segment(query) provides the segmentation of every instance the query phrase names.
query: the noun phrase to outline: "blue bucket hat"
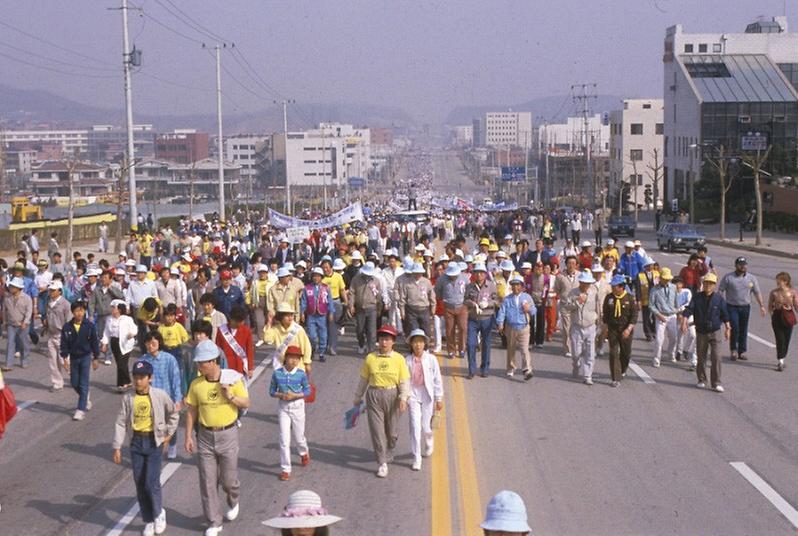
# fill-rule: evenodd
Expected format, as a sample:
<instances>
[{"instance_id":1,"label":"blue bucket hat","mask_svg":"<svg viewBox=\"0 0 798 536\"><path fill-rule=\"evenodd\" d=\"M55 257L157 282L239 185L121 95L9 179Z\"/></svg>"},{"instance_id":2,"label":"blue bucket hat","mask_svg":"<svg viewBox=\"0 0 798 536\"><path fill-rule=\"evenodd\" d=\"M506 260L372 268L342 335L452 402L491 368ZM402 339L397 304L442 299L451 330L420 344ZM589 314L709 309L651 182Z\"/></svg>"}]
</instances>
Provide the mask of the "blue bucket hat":
<instances>
[{"instance_id":1,"label":"blue bucket hat","mask_svg":"<svg viewBox=\"0 0 798 536\"><path fill-rule=\"evenodd\" d=\"M611 285L613 286L620 285L624 285L626 284L626 280L624 276L619 274L612 277L611 281Z\"/></svg>"},{"instance_id":2,"label":"blue bucket hat","mask_svg":"<svg viewBox=\"0 0 798 536\"><path fill-rule=\"evenodd\" d=\"M461 271L460 267L459 267L458 263L450 263L447 267L445 271L445 276L455 277L460 275Z\"/></svg>"},{"instance_id":3,"label":"blue bucket hat","mask_svg":"<svg viewBox=\"0 0 798 536\"><path fill-rule=\"evenodd\" d=\"M360 273L366 276L373 276L374 274L374 265L371 261L367 261L360 269Z\"/></svg>"},{"instance_id":4,"label":"blue bucket hat","mask_svg":"<svg viewBox=\"0 0 798 536\"><path fill-rule=\"evenodd\" d=\"M193 361L198 363L210 361L216 359L220 353L218 346L213 342L209 340L202 341L195 347Z\"/></svg>"},{"instance_id":5,"label":"blue bucket hat","mask_svg":"<svg viewBox=\"0 0 798 536\"><path fill-rule=\"evenodd\" d=\"M511 491L503 490L492 497L487 506L485 519L480 527L486 530L512 532L529 532L531 530L527 523L527 512L523 501L519 495Z\"/></svg>"}]
</instances>

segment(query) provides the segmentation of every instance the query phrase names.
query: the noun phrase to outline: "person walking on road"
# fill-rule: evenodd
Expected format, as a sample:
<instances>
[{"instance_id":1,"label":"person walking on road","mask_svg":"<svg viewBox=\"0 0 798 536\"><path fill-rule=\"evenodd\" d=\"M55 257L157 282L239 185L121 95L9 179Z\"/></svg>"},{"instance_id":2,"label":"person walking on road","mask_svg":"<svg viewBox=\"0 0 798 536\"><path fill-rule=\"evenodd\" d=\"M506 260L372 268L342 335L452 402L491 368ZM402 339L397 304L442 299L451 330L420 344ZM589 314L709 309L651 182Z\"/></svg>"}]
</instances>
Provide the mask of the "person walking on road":
<instances>
[{"instance_id":1,"label":"person walking on road","mask_svg":"<svg viewBox=\"0 0 798 536\"><path fill-rule=\"evenodd\" d=\"M638 315L637 307L634 299L626 290L626 278L619 274L614 276L610 282L613 291L605 297L602 309L602 316L609 344L609 356L612 387L618 387L628 367L630 361L634 327L637 321Z\"/></svg>"},{"instance_id":2,"label":"person walking on road","mask_svg":"<svg viewBox=\"0 0 798 536\"><path fill-rule=\"evenodd\" d=\"M423 265L419 263L413 263L412 269L397 281L394 293L403 327L403 333L409 333L417 329L422 329L428 336L432 336L433 324L432 319L435 313L436 297L432 283L426 276L426 271Z\"/></svg>"},{"instance_id":3,"label":"person walking on road","mask_svg":"<svg viewBox=\"0 0 798 536\"><path fill-rule=\"evenodd\" d=\"M397 429L399 413L407 411L407 402L410 395L410 374L404 357L393 349L397 335L396 329L389 325L383 325L378 331L377 350L367 355L360 371L360 380L355 393L354 406L360 406L364 393L366 397L366 407L370 434L378 465L377 476L384 479L388 474L388 463L393 462L393 452L398 438Z\"/></svg>"},{"instance_id":4,"label":"person walking on road","mask_svg":"<svg viewBox=\"0 0 798 536\"><path fill-rule=\"evenodd\" d=\"M355 317L358 348L359 355L368 354L374 349L379 311L382 307L382 291L381 280L376 275L374 264L370 262L366 262L356 275L352 279L349 291L348 303L350 316Z\"/></svg>"},{"instance_id":5,"label":"person walking on road","mask_svg":"<svg viewBox=\"0 0 798 536\"><path fill-rule=\"evenodd\" d=\"M146 352L140 359L150 363L153 367L152 385L168 393L179 411L182 406L183 397L181 372L176 356L164 350L164 341L160 332L151 332L146 334L144 340ZM177 455L177 440L175 435L172 439L168 451L168 459L175 459Z\"/></svg>"},{"instance_id":6,"label":"person walking on road","mask_svg":"<svg viewBox=\"0 0 798 536\"><path fill-rule=\"evenodd\" d=\"M650 308L650 296L652 291L659 283L659 278L660 274L653 269L655 262L651 257L647 257L643 263L643 270L638 275L638 286L639 292L636 297L642 318L643 329L646 341L650 342L654 338L656 333L655 320Z\"/></svg>"},{"instance_id":7,"label":"person walking on road","mask_svg":"<svg viewBox=\"0 0 798 536\"><path fill-rule=\"evenodd\" d=\"M721 323L724 327L724 337L728 339L731 331L730 318L725 300L716 292L717 276L711 273L704 277L702 292L695 294L690 303L682 313L681 327L682 331L686 331L688 327L687 319L692 315L695 323L697 342L697 388L705 388L707 379L705 365L708 352L711 360L711 388L715 391L721 393L725 391L721 383L721 361L719 351Z\"/></svg>"},{"instance_id":8,"label":"person walking on road","mask_svg":"<svg viewBox=\"0 0 798 536\"><path fill-rule=\"evenodd\" d=\"M477 372L476 357L477 347L481 345L481 361L479 369L481 377L486 377L490 369L491 337L495 321L495 314L500 304L496 284L488 279L486 266L482 263L475 263L472 272L476 276L476 280L467 286L464 298L464 302L468 309L468 330L467 343L468 365L468 379L472 379Z\"/></svg>"},{"instance_id":9,"label":"person walking on road","mask_svg":"<svg viewBox=\"0 0 798 536\"><path fill-rule=\"evenodd\" d=\"M99 365L99 340L95 325L86 318L87 307L84 301L77 301L71 305L72 319L68 320L62 327L61 333L60 354L64 361L64 366L70 373L70 381L71 385L78 395L77 409L73 415L73 420L80 421L84 420L86 411L92 408L89 390L89 384L90 368L95 370Z\"/></svg>"},{"instance_id":10,"label":"person walking on road","mask_svg":"<svg viewBox=\"0 0 798 536\"><path fill-rule=\"evenodd\" d=\"M200 492L204 514L210 525L204 536L218 536L222 531L223 517L219 508L218 488L220 484L226 496L227 509L223 518L233 522L240 513L240 486L238 470L239 444L239 432L237 424L239 410L249 408L250 402L248 392L243 379L239 379L231 386L221 384L220 350L213 342L206 340L198 344L195 350L194 359L201 376L193 381L186 397L185 450L190 454L197 451L199 456L198 463L200 482ZM196 424L196 442L194 437Z\"/></svg>"},{"instance_id":11,"label":"person walking on road","mask_svg":"<svg viewBox=\"0 0 798 536\"><path fill-rule=\"evenodd\" d=\"M55 280L49 284L48 289L50 296L47 306L47 312L45 318L45 327L49 338L47 345L51 384L50 392L62 391L64 384L60 355L60 346L61 332L64 325L71 316L70 303L62 296L63 290L63 285L61 281Z\"/></svg>"},{"instance_id":12,"label":"person walking on road","mask_svg":"<svg viewBox=\"0 0 798 536\"><path fill-rule=\"evenodd\" d=\"M414 460L412 466L413 471L420 471L422 464L422 456L427 457L432 455L434 447L434 434L431 423L434 412L440 412L443 408L443 382L439 364L435 355L427 351L428 335L421 329L415 329L410 334L408 338L412 353L405 357L410 374L410 396L408 400L411 448Z\"/></svg>"},{"instance_id":13,"label":"person walking on road","mask_svg":"<svg viewBox=\"0 0 798 536\"><path fill-rule=\"evenodd\" d=\"M15 354L19 347L20 364L21 368L27 368L30 349L29 327L33 313L33 302L31 297L23 291L25 284L21 277L13 277L8 284L8 291L4 299L3 308L3 315L7 328L7 339L6 362L2 370L7 373L13 370Z\"/></svg>"},{"instance_id":14,"label":"person walking on road","mask_svg":"<svg viewBox=\"0 0 798 536\"><path fill-rule=\"evenodd\" d=\"M111 314L101 335L101 350L108 351L109 347L115 359L117 368L117 390L121 392L128 389L132 384L129 366L129 359L135 346L138 328L135 322L127 313L127 304L121 300L112 300L111 305Z\"/></svg>"},{"instance_id":15,"label":"person walking on road","mask_svg":"<svg viewBox=\"0 0 798 536\"><path fill-rule=\"evenodd\" d=\"M786 365L785 361L788 351L793 328L796 323L796 311L798 307L798 296L791 284L791 275L786 272L780 272L776 277L776 287L770 293L768 303L768 309L771 315L771 323L776 343L777 371L783 371Z\"/></svg>"},{"instance_id":16,"label":"person walking on road","mask_svg":"<svg viewBox=\"0 0 798 536\"><path fill-rule=\"evenodd\" d=\"M731 326L731 335L730 342L731 360L747 360L746 354L747 349L748 327L751 305L751 295L753 294L759 305L762 317L766 315L762 294L756 277L747 272L747 259L739 256L735 261L735 271L724 275L718 286L718 292L722 294L726 302Z\"/></svg>"},{"instance_id":17,"label":"person walking on road","mask_svg":"<svg viewBox=\"0 0 798 536\"><path fill-rule=\"evenodd\" d=\"M521 351L523 358L523 366L524 380L528 381L533 377L532 358L529 348L530 326L530 318L536 314L536 309L532 297L524 291L524 282L520 275L515 275L510 278L511 292L502 302L497 315L498 330L507 337L507 355L506 372L507 376L512 377L516 370L515 353L517 349Z\"/></svg>"},{"instance_id":18,"label":"person walking on road","mask_svg":"<svg viewBox=\"0 0 798 536\"><path fill-rule=\"evenodd\" d=\"M135 391L126 394L116 420L114 437L112 446L114 463L121 464L121 448L127 434L131 433L130 453L133 478L136 487L138 503L145 526L142 535L151 536L164 533L167 527L165 510L162 506L162 496L160 478L163 450L177 430L180 413L167 393L150 385L153 373L152 364L142 360L133 365L133 374Z\"/></svg>"},{"instance_id":19,"label":"person walking on road","mask_svg":"<svg viewBox=\"0 0 798 536\"><path fill-rule=\"evenodd\" d=\"M335 314L335 303L332 299L330 288L322 282L324 275L322 268L314 267L311 272L312 282L305 285L300 297L300 312L312 344L315 355L320 362L326 362L325 353L328 347L328 318L330 314Z\"/></svg>"},{"instance_id":20,"label":"person walking on road","mask_svg":"<svg viewBox=\"0 0 798 536\"><path fill-rule=\"evenodd\" d=\"M284 482L290 479L292 467L291 462L291 437L292 433L298 449L302 467L307 466L310 462L309 450L305 434L305 398L311 394L311 390L308 376L298 366L303 356L302 350L297 346L288 346L285 353L284 365L274 370L271 380L269 392L270 396L278 399L278 412L281 473L278 478Z\"/></svg>"},{"instance_id":21,"label":"person walking on road","mask_svg":"<svg viewBox=\"0 0 798 536\"><path fill-rule=\"evenodd\" d=\"M666 336L668 341L667 351L671 362L676 362L677 342L677 334L679 327L677 316L680 308L679 303L679 294L675 285L671 282L673 278L670 268L662 268L659 284L651 292L650 296L649 307L655 323L655 352L652 365L656 368L660 366Z\"/></svg>"},{"instance_id":22,"label":"person walking on road","mask_svg":"<svg viewBox=\"0 0 798 536\"><path fill-rule=\"evenodd\" d=\"M567 256L565 261L566 267L566 271L557 275L555 279L554 290L557 296L561 298L567 295L573 290L579 287L578 277L580 273L577 271L578 261L575 256ZM565 357L572 357L572 350L569 336L571 324L571 314L568 310L563 308L561 303L559 312L562 331L562 346Z\"/></svg>"},{"instance_id":23,"label":"person walking on road","mask_svg":"<svg viewBox=\"0 0 798 536\"><path fill-rule=\"evenodd\" d=\"M596 335L602 304L599 300L597 288L594 284L596 282L590 270L584 270L579 277L579 287L571 291L563 297L563 307L570 312L572 321L569 335L573 352L572 361L572 377L581 377L585 385L593 385L592 375L595 362Z\"/></svg>"},{"instance_id":24,"label":"person walking on road","mask_svg":"<svg viewBox=\"0 0 798 536\"><path fill-rule=\"evenodd\" d=\"M442 299L444 304L444 313L446 332L446 340L448 353L447 358L452 359L456 355L461 358L465 355L467 331L468 311L464 304L465 290L469 280L468 274L463 274L457 262L450 262L443 275L436 280L435 289L436 295Z\"/></svg>"}]
</instances>

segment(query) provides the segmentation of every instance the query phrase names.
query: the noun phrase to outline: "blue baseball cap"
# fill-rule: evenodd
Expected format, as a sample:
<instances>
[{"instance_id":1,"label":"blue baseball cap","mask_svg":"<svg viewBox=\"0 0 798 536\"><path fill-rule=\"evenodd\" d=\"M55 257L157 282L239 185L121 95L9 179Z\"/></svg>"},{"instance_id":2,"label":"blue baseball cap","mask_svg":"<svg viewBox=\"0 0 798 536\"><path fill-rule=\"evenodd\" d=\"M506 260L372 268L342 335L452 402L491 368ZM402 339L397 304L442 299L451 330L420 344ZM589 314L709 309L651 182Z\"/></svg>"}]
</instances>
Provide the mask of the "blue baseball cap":
<instances>
[{"instance_id":1,"label":"blue baseball cap","mask_svg":"<svg viewBox=\"0 0 798 536\"><path fill-rule=\"evenodd\" d=\"M153 374L153 368L151 363L145 360L138 360L134 365L132 369L132 374L137 375L148 376Z\"/></svg>"}]
</instances>

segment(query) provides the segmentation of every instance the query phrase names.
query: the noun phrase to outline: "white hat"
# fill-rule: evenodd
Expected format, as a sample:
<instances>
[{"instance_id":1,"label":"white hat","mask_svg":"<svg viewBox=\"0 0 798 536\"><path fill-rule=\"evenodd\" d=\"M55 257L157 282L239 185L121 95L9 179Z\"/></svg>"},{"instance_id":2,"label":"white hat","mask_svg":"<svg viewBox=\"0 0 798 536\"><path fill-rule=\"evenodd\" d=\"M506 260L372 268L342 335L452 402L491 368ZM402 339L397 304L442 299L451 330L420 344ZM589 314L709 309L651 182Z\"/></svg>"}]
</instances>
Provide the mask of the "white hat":
<instances>
[{"instance_id":1,"label":"white hat","mask_svg":"<svg viewBox=\"0 0 798 536\"><path fill-rule=\"evenodd\" d=\"M635 239L637 240L634 240L634 245L637 246L641 246L642 244L640 240L639 239Z\"/></svg>"},{"instance_id":2,"label":"white hat","mask_svg":"<svg viewBox=\"0 0 798 536\"><path fill-rule=\"evenodd\" d=\"M129 259L125 262L125 266L134 267L136 266L136 261L133 259Z\"/></svg>"},{"instance_id":3,"label":"white hat","mask_svg":"<svg viewBox=\"0 0 798 536\"><path fill-rule=\"evenodd\" d=\"M266 265L261 263L261 264L258 265L256 271L259 272L267 272L269 271L269 267Z\"/></svg>"},{"instance_id":4,"label":"white hat","mask_svg":"<svg viewBox=\"0 0 798 536\"><path fill-rule=\"evenodd\" d=\"M448 262L450 260L449 256L446 253L442 254L438 261L444 261Z\"/></svg>"},{"instance_id":5,"label":"white hat","mask_svg":"<svg viewBox=\"0 0 798 536\"><path fill-rule=\"evenodd\" d=\"M609 238L605 240L605 245L609 246L613 246L615 243L615 241L611 238Z\"/></svg>"},{"instance_id":6,"label":"white hat","mask_svg":"<svg viewBox=\"0 0 798 536\"><path fill-rule=\"evenodd\" d=\"M53 280L48 286L48 290L61 290L63 289L63 285L61 281L59 280Z\"/></svg>"},{"instance_id":7,"label":"white hat","mask_svg":"<svg viewBox=\"0 0 798 536\"><path fill-rule=\"evenodd\" d=\"M138 264L140 265L137 265L136 270L137 273L144 273L148 272L148 270L146 266L142 264Z\"/></svg>"},{"instance_id":8,"label":"white hat","mask_svg":"<svg viewBox=\"0 0 798 536\"><path fill-rule=\"evenodd\" d=\"M520 275L516 274L509 279L509 284L518 283L523 284L524 282L523 278Z\"/></svg>"},{"instance_id":9,"label":"white hat","mask_svg":"<svg viewBox=\"0 0 798 536\"><path fill-rule=\"evenodd\" d=\"M323 269L322 268L317 266L318 267L314 267L311 271L312 274L324 275Z\"/></svg>"},{"instance_id":10,"label":"white hat","mask_svg":"<svg viewBox=\"0 0 798 536\"><path fill-rule=\"evenodd\" d=\"M504 240L511 240L513 239L513 235L511 234L507 234L504 236Z\"/></svg>"},{"instance_id":11,"label":"white hat","mask_svg":"<svg viewBox=\"0 0 798 536\"><path fill-rule=\"evenodd\" d=\"M507 258L507 254L504 250L500 250L496 253L496 257L499 258Z\"/></svg>"},{"instance_id":12,"label":"white hat","mask_svg":"<svg viewBox=\"0 0 798 536\"><path fill-rule=\"evenodd\" d=\"M192 260L192 258L190 254L187 253L183 255L182 258L184 260L187 262L191 262Z\"/></svg>"},{"instance_id":13,"label":"white hat","mask_svg":"<svg viewBox=\"0 0 798 536\"><path fill-rule=\"evenodd\" d=\"M127 272L122 268L116 268L114 272L115 275L126 275Z\"/></svg>"},{"instance_id":14,"label":"white hat","mask_svg":"<svg viewBox=\"0 0 798 536\"><path fill-rule=\"evenodd\" d=\"M586 240L582 242L582 247L591 247L592 245L592 243L588 240Z\"/></svg>"},{"instance_id":15,"label":"white hat","mask_svg":"<svg viewBox=\"0 0 798 536\"><path fill-rule=\"evenodd\" d=\"M523 262L521 265L521 269L532 269L532 264L529 262Z\"/></svg>"},{"instance_id":16,"label":"white hat","mask_svg":"<svg viewBox=\"0 0 798 536\"><path fill-rule=\"evenodd\" d=\"M416 250L414 251L425 251L426 249L426 247L422 244L417 244L414 249Z\"/></svg>"},{"instance_id":17,"label":"white hat","mask_svg":"<svg viewBox=\"0 0 798 536\"><path fill-rule=\"evenodd\" d=\"M643 263L643 267L655 264L655 260L651 257L646 257L646 258Z\"/></svg>"},{"instance_id":18,"label":"white hat","mask_svg":"<svg viewBox=\"0 0 798 536\"><path fill-rule=\"evenodd\" d=\"M172 267L170 270L170 274L173 275L180 275L180 272L178 268L176 267Z\"/></svg>"},{"instance_id":19,"label":"white hat","mask_svg":"<svg viewBox=\"0 0 798 536\"><path fill-rule=\"evenodd\" d=\"M424 274L427 272L426 271L421 263L414 263L411 273L416 274Z\"/></svg>"},{"instance_id":20,"label":"white hat","mask_svg":"<svg viewBox=\"0 0 798 536\"><path fill-rule=\"evenodd\" d=\"M326 509L322 507L321 498L315 492L308 490L300 490L289 495L287 504L281 515L262 522L264 526L280 529L325 527L341 521L340 517L328 514Z\"/></svg>"},{"instance_id":21,"label":"white hat","mask_svg":"<svg viewBox=\"0 0 798 536\"><path fill-rule=\"evenodd\" d=\"M12 286L20 289L24 289L24 281L23 279L18 277L13 277L8 284L8 286Z\"/></svg>"},{"instance_id":22,"label":"white hat","mask_svg":"<svg viewBox=\"0 0 798 536\"><path fill-rule=\"evenodd\" d=\"M355 250L351 255L351 260L358 260L362 261L363 259L362 255L359 250Z\"/></svg>"},{"instance_id":23,"label":"white hat","mask_svg":"<svg viewBox=\"0 0 798 536\"><path fill-rule=\"evenodd\" d=\"M307 268L307 263L303 260L301 260L295 264L296 268L302 267L303 268Z\"/></svg>"},{"instance_id":24,"label":"white hat","mask_svg":"<svg viewBox=\"0 0 798 536\"><path fill-rule=\"evenodd\" d=\"M596 273L602 273L606 271L604 269L599 263L595 264L591 267L591 272Z\"/></svg>"},{"instance_id":25,"label":"white hat","mask_svg":"<svg viewBox=\"0 0 798 536\"><path fill-rule=\"evenodd\" d=\"M283 267L292 272L296 270L295 269L293 262L289 261L288 261L284 263Z\"/></svg>"},{"instance_id":26,"label":"white hat","mask_svg":"<svg viewBox=\"0 0 798 536\"><path fill-rule=\"evenodd\" d=\"M345 262L340 258L336 258L333 263L332 268L337 271L344 270L346 267Z\"/></svg>"},{"instance_id":27,"label":"white hat","mask_svg":"<svg viewBox=\"0 0 798 536\"><path fill-rule=\"evenodd\" d=\"M476 262L472 268L472 272L478 272L482 271L483 272L487 271L486 268L485 264L481 262Z\"/></svg>"},{"instance_id":28,"label":"white hat","mask_svg":"<svg viewBox=\"0 0 798 536\"><path fill-rule=\"evenodd\" d=\"M118 256L125 257L126 259L128 255L127 254L125 251L120 251L122 252L119 252Z\"/></svg>"},{"instance_id":29,"label":"white hat","mask_svg":"<svg viewBox=\"0 0 798 536\"><path fill-rule=\"evenodd\" d=\"M624 248L634 248L634 244L635 245L633 241L627 241L624 246L626 247Z\"/></svg>"},{"instance_id":30,"label":"white hat","mask_svg":"<svg viewBox=\"0 0 798 536\"><path fill-rule=\"evenodd\" d=\"M452 263L447 266L447 267L445 271L445 275L447 276L454 277L459 276L461 272L459 265L456 263Z\"/></svg>"},{"instance_id":31,"label":"white hat","mask_svg":"<svg viewBox=\"0 0 798 536\"><path fill-rule=\"evenodd\" d=\"M460 249L456 249L455 252L455 256L458 256L462 258L464 255L462 250Z\"/></svg>"},{"instance_id":32,"label":"white hat","mask_svg":"<svg viewBox=\"0 0 798 536\"><path fill-rule=\"evenodd\" d=\"M366 276L373 276L374 274L374 264L370 261L364 264L360 269L360 273L361 273Z\"/></svg>"},{"instance_id":33,"label":"white hat","mask_svg":"<svg viewBox=\"0 0 798 536\"><path fill-rule=\"evenodd\" d=\"M291 272L285 267L284 266L280 268L279 268L276 275L279 278L291 276Z\"/></svg>"},{"instance_id":34,"label":"white hat","mask_svg":"<svg viewBox=\"0 0 798 536\"><path fill-rule=\"evenodd\" d=\"M473 263L474 261L474 259L472 255L471 254L467 254L464 259L465 262L468 263Z\"/></svg>"},{"instance_id":35,"label":"white hat","mask_svg":"<svg viewBox=\"0 0 798 536\"><path fill-rule=\"evenodd\" d=\"M511 260L504 260L500 265L500 270L510 272L514 271L515 267Z\"/></svg>"},{"instance_id":36,"label":"white hat","mask_svg":"<svg viewBox=\"0 0 798 536\"><path fill-rule=\"evenodd\" d=\"M429 249L425 249L424 253L423 254L424 257L432 257L434 256L432 251Z\"/></svg>"},{"instance_id":37,"label":"white hat","mask_svg":"<svg viewBox=\"0 0 798 536\"><path fill-rule=\"evenodd\" d=\"M110 302L110 306L113 307L118 307L119 305L123 305L127 306L127 304L124 300L120 299L114 299Z\"/></svg>"},{"instance_id":38,"label":"white hat","mask_svg":"<svg viewBox=\"0 0 798 536\"><path fill-rule=\"evenodd\" d=\"M590 270L583 270L578 279L579 284L580 283L587 283L591 284L596 282L596 281L592 274Z\"/></svg>"},{"instance_id":39,"label":"white hat","mask_svg":"<svg viewBox=\"0 0 798 536\"><path fill-rule=\"evenodd\" d=\"M91 268L87 270L86 275L89 277L98 277L102 272L103 271L97 268Z\"/></svg>"}]
</instances>

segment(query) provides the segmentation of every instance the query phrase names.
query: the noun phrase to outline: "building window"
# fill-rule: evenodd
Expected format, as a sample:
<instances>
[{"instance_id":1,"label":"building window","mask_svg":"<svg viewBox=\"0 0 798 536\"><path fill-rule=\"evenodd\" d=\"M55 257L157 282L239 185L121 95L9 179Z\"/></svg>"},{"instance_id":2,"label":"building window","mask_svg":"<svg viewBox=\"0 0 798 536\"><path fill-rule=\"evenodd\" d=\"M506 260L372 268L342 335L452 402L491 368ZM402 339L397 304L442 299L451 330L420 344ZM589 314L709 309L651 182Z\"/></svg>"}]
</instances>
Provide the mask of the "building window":
<instances>
[{"instance_id":1,"label":"building window","mask_svg":"<svg viewBox=\"0 0 798 536\"><path fill-rule=\"evenodd\" d=\"M722 53L722 47L721 43L714 43L712 47L712 51L717 54Z\"/></svg>"},{"instance_id":2,"label":"building window","mask_svg":"<svg viewBox=\"0 0 798 536\"><path fill-rule=\"evenodd\" d=\"M636 183L639 186L643 184L643 175L641 174L633 174L629 176L629 183L633 185Z\"/></svg>"},{"instance_id":3,"label":"building window","mask_svg":"<svg viewBox=\"0 0 798 536\"><path fill-rule=\"evenodd\" d=\"M634 149L630 150L630 160L633 161L642 161L643 159L643 153L642 149Z\"/></svg>"},{"instance_id":4,"label":"building window","mask_svg":"<svg viewBox=\"0 0 798 536\"><path fill-rule=\"evenodd\" d=\"M693 53L694 49L693 45L691 44L685 44L684 47L684 53Z\"/></svg>"},{"instance_id":5,"label":"building window","mask_svg":"<svg viewBox=\"0 0 798 536\"><path fill-rule=\"evenodd\" d=\"M708 45L706 44L699 44L699 49L698 47L699 53L707 53L708 51Z\"/></svg>"},{"instance_id":6,"label":"building window","mask_svg":"<svg viewBox=\"0 0 798 536\"><path fill-rule=\"evenodd\" d=\"M724 63L717 62L715 63L686 63L685 66L689 75L693 78L729 78L732 76Z\"/></svg>"},{"instance_id":7,"label":"building window","mask_svg":"<svg viewBox=\"0 0 798 536\"><path fill-rule=\"evenodd\" d=\"M643 109L651 109L652 107L653 106L649 103L644 103L642 106Z\"/></svg>"},{"instance_id":8,"label":"building window","mask_svg":"<svg viewBox=\"0 0 798 536\"><path fill-rule=\"evenodd\" d=\"M639 123L633 123L630 125L631 129L631 134L634 135L643 135L643 124Z\"/></svg>"},{"instance_id":9,"label":"building window","mask_svg":"<svg viewBox=\"0 0 798 536\"><path fill-rule=\"evenodd\" d=\"M657 123L655 126L655 134L658 135L663 135L664 131L664 124L662 123Z\"/></svg>"}]
</instances>

